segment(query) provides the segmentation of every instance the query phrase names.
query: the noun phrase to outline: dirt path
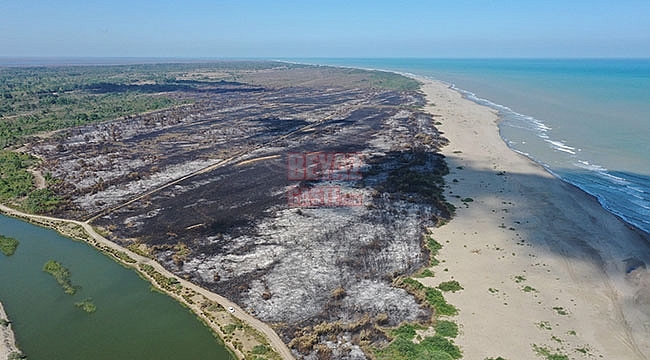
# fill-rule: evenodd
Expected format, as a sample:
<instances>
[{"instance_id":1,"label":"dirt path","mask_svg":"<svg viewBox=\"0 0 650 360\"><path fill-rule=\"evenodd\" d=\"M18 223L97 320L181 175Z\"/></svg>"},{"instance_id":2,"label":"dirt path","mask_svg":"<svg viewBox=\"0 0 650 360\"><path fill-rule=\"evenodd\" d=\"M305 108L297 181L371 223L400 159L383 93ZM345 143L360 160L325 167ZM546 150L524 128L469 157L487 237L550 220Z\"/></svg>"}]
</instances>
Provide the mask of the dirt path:
<instances>
[{"instance_id":1,"label":"dirt path","mask_svg":"<svg viewBox=\"0 0 650 360\"><path fill-rule=\"evenodd\" d=\"M26 170L34 176L35 184L35 188L38 189L45 189L47 185L44 177L40 171L33 169Z\"/></svg>"},{"instance_id":2,"label":"dirt path","mask_svg":"<svg viewBox=\"0 0 650 360\"><path fill-rule=\"evenodd\" d=\"M208 299L216 302L225 308L233 307L234 311L232 315L250 326L264 335L267 339L272 347L281 355L283 359L295 359L289 349L270 326L247 313L236 304L226 298L183 279L179 279L181 285L202 295ZM0 205L0 210L7 214L25 218L39 219L48 221L65 222L80 226L95 240L100 244L117 251L124 252L130 257L136 260L136 263L129 265L135 268L140 264L146 264L151 266L164 276L177 278L177 276L166 269L157 262L151 259L135 253L110 241L99 234L95 230L88 222L84 222L39 215L28 214Z\"/></svg>"}]
</instances>

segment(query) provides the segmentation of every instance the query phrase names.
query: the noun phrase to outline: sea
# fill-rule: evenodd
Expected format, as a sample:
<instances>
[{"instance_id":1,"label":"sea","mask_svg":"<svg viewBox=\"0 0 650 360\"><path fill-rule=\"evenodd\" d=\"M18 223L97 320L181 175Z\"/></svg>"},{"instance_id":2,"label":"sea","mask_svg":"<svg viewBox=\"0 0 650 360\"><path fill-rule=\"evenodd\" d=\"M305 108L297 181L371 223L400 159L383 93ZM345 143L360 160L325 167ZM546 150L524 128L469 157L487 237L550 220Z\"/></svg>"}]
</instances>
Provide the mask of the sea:
<instances>
[{"instance_id":1,"label":"sea","mask_svg":"<svg viewBox=\"0 0 650 360\"><path fill-rule=\"evenodd\" d=\"M650 59L350 59L312 59L290 59L295 62L372 69L381 69L413 74L445 82L470 100L497 110L500 116L499 128L501 136L509 147L543 166L554 175L596 197L604 208L645 232L650 234Z\"/></svg>"}]
</instances>

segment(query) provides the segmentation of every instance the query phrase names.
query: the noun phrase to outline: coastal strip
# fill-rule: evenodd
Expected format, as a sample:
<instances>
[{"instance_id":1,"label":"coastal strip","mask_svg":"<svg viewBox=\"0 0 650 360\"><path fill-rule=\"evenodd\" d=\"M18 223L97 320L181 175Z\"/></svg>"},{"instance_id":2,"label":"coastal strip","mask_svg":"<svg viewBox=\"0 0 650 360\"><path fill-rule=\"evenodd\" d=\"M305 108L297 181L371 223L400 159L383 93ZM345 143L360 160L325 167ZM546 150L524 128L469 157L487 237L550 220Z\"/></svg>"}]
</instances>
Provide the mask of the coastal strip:
<instances>
[{"instance_id":1,"label":"coastal strip","mask_svg":"<svg viewBox=\"0 0 650 360\"><path fill-rule=\"evenodd\" d=\"M16 344L15 337L12 328L11 322L6 313L1 302L0 305L0 360L12 359L12 354L17 355L23 354L18 348Z\"/></svg>"},{"instance_id":2,"label":"coastal strip","mask_svg":"<svg viewBox=\"0 0 650 360\"><path fill-rule=\"evenodd\" d=\"M251 356L252 349L264 349L266 359L294 359L292 353L271 327L265 323L247 313L236 304L217 294L176 276L154 260L133 252L110 241L99 234L95 230L89 223L40 215L27 214L0 204L0 212L38 225L54 229L65 236L86 242L108 255L123 265L135 269L142 277L150 282L153 286L177 300L189 308L218 336L238 359L244 359Z\"/></svg>"},{"instance_id":3,"label":"coastal strip","mask_svg":"<svg viewBox=\"0 0 650 360\"><path fill-rule=\"evenodd\" d=\"M538 164L508 148L499 135L498 114L493 110L470 101L444 83L419 77L428 101L426 109L434 115L436 125L451 143L443 149L451 172L446 178L445 196L457 209L455 218L444 226L432 230L432 235L443 246L439 254L441 264L431 269L436 277L421 279L424 285L435 286L444 281L456 281L465 289L445 296L461 310L456 320L461 324L461 334L457 340L467 359L505 358L514 359L543 357L563 358L650 359L650 274L644 264L650 264L650 249L646 236L604 209L595 199L577 188L554 177Z\"/></svg>"}]
</instances>

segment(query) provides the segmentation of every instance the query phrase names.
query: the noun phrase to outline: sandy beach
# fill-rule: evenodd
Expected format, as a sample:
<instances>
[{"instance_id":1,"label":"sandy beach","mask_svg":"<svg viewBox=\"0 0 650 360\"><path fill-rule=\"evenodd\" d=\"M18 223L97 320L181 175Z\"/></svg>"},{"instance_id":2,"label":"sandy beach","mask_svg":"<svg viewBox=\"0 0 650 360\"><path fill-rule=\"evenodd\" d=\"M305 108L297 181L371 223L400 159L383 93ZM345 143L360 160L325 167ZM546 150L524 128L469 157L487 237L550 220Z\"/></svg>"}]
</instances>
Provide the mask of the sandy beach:
<instances>
[{"instance_id":1,"label":"sandy beach","mask_svg":"<svg viewBox=\"0 0 650 360\"><path fill-rule=\"evenodd\" d=\"M443 263L433 268L436 277L421 279L425 285L436 286L442 281L457 280L465 289L445 297L461 311L455 319L462 327L457 343L462 347L465 359L482 359L501 356L506 359L536 359L540 353L564 354L570 358L650 359L650 318L648 312L650 308L650 275L641 262L650 263L650 249L644 236L602 208L594 198L554 177L537 164L509 149L499 136L497 114L492 110L462 98L460 94L442 83L422 79L429 104L427 108L442 124L437 126L451 142L443 150L450 168L445 195L457 208L457 214L449 224L433 230L433 237L443 245L439 258Z\"/></svg>"},{"instance_id":2,"label":"sandy beach","mask_svg":"<svg viewBox=\"0 0 650 360\"><path fill-rule=\"evenodd\" d=\"M0 325L0 360L10 359L9 356L13 353L19 353L19 349L17 348L13 331L10 323L5 325L4 322L9 320L7 315L1 302L0 305L0 322L2 322L2 325Z\"/></svg>"}]
</instances>

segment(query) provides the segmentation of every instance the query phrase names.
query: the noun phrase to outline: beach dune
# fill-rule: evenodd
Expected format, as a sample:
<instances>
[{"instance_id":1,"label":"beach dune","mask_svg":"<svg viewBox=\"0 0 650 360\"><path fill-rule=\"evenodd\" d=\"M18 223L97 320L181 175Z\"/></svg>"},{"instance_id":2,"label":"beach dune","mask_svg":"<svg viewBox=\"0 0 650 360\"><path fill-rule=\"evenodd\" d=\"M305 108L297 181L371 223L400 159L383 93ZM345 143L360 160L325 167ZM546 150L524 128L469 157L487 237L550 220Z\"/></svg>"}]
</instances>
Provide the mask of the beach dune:
<instances>
[{"instance_id":1,"label":"beach dune","mask_svg":"<svg viewBox=\"0 0 650 360\"><path fill-rule=\"evenodd\" d=\"M421 79L429 104L427 108L442 124L438 127L451 142L443 150L450 168L445 195L457 208L457 216L448 224L433 230L433 235L443 246L439 257L445 261L435 268L435 277L422 280L426 285L437 286L441 281L457 280L465 290L447 295L448 300L461 310L457 318L462 330L458 342L468 360L500 356L506 359L533 359L543 352L566 355L570 358L650 359L650 275L644 264L650 264L650 248L647 237L602 208L595 198L554 177L539 165L508 148L499 135L496 111L467 100L443 83Z\"/></svg>"}]
</instances>

